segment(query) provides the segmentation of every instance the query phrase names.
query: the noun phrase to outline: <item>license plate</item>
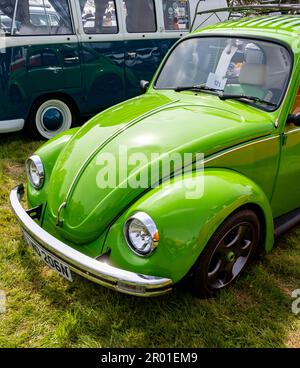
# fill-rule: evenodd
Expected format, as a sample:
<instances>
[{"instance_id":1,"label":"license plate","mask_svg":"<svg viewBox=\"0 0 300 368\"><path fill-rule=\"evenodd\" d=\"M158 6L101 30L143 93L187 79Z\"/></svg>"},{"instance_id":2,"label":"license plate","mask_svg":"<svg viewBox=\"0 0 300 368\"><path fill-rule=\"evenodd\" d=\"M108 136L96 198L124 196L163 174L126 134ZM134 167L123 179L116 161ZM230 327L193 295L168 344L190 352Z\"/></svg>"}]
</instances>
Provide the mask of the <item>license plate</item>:
<instances>
[{"instance_id":1,"label":"license plate","mask_svg":"<svg viewBox=\"0 0 300 368\"><path fill-rule=\"evenodd\" d=\"M25 238L29 246L33 247L32 248L39 257L39 258L43 260L45 264L58 273L63 277L68 280L68 281L73 282L72 274L68 265L62 262L57 258L45 250L41 247L35 242L25 233L24 234Z\"/></svg>"}]
</instances>

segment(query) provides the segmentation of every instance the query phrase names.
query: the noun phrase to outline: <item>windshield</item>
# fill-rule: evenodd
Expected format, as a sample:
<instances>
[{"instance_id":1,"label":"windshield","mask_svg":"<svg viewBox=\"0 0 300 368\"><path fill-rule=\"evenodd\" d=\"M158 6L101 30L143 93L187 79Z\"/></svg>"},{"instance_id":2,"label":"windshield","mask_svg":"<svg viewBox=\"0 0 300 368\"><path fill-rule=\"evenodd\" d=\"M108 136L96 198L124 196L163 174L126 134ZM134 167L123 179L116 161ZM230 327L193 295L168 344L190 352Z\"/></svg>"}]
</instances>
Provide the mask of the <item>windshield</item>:
<instances>
[{"instance_id":1,"label":"windshield","mask_svg":"<svg viewBox=\"0 0 300 368\"><path fill-rule=\"evenodd\" d=\"M174 89L180 91L196 86L200 86L207 91L226 94L226 98L247 96L252 98L251 102L260 105L265 101L264 109L274 110L280 103L288 81L292 62L290 54L286 48L278 44L270 42L251 39L219 37L194 37L186 40L178 44L167 60L158 77L155 85L155 89Z\"/></svg>"}]
</instances>

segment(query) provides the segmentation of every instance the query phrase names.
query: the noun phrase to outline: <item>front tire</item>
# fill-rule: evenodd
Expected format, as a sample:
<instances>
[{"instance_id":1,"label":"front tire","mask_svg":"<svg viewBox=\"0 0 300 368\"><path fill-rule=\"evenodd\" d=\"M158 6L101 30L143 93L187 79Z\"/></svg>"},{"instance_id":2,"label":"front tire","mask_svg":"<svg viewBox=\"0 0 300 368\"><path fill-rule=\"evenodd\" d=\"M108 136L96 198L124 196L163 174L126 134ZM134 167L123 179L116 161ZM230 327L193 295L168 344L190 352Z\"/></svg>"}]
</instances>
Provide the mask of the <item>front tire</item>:
<instances>
[{"instance_id":1,"label":"front tire","mask_svg":"<svg viewBox=\"0 0 300 368\"><path fill-rule=\"evenodd\" d=\"M29 133L35 138L48 140L54 137L60 133L69 129L70 129L75 122L76 116L74 109L70 102L66 99L59 97L60 98L50 97L39 100L33 104L28 120L28 125Z\"/></svg>"},{"instance_id":2,"label":"front tire","mask_svg":"<svg viewBox=\"0 0 300 368\"><path fill-rule=\"evenodd\" d=\"M259 246L261 229L259 220L255 212L249 209L242 209L231 216L222 224L212 237L204 250L193 267L189 281L192 290L197 296L206 298L214 296L221 290L227 288L232 285L234 281L242 275L253 258Z\"/></svg>"}]
</instances>

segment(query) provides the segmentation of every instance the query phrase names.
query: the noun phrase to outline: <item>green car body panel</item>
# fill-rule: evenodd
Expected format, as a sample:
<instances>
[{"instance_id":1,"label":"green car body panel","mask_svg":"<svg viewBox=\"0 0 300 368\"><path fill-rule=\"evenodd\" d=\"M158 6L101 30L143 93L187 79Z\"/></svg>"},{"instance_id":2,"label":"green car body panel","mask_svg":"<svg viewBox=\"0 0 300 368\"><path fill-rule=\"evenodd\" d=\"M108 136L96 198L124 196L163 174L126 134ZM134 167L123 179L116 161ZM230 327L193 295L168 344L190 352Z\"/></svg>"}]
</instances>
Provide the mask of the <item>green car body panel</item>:
<instances>
[{"instance_id":1,"label":"green car body panel","mask_svg":"<svg viewBox=\"0 0 300 368\"><path fill-rule=\"evenodd\" d=\"M97 257L110 251L109 263L116 267L137 273L169 278L175 283L181 280L190 270L212 236L225 219L241 207L250 206L258 213L263 228L262 245L267 253L272 249L274 241L274 219L300 207L300 190L296 187L300 180L300 130L285 124L292 108L300 82L300 68L299 49L295 43L300 36L300 28L294 27L295 17L282 16L241 20L217 25L196 32L187 37L230 36L267 40L284 44L293 52L293 64L288 87L284 98L279 108L272 112L265 111L252 105L233 100L222 101L215 95L188 91L179 93L171 90L155 90L154 83L159 73L159 69L145 94L115 106L99 114L82 127L62 134L49 142L37 151L45 166L45 183L39 191L27 184L28 205L33 207L43 204L42 228L80 252L91 257ZM130 155L141 151L149 157L153 151L160 154L179 152L203 152L205 159L205 170L196 175L192 174L184 179L195 183L201 180L204 184L204 194L200 199L187 200L184 191L176 188L176 181L181 179L175 175L169 184L147 189L116 188L110 189L99 189L96 184L99 167L97 160L98 154L104 151L118 156L119 148L126 145ZM139 211L146 212L154 220L160 233L160 241L157 250L149 257L139 257L129 248L124 237L124 224L129 217ZM62 212L63 227L56 227L59 208L64 202L65 206ZM148 166L140 170L149 170Z\"/></svg>"}]
</instances>

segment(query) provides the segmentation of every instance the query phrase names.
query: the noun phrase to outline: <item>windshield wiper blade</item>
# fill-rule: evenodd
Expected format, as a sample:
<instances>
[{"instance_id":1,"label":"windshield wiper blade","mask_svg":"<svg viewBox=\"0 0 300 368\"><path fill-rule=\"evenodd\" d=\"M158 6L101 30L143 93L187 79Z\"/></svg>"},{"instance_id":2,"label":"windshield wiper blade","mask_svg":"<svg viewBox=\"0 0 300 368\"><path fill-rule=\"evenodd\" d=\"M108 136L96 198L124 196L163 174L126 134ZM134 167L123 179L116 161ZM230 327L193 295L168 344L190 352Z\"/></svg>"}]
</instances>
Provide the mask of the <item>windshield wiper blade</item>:
<instances>
[{"instance_id":1,"label":"windshield wiper blade","mask_svg":"<svg viewBox=\"0 0 300 368\"><path fill-rule=\"evenodd\" d=\"M219 97L221 100L234 99L238 99L236 100L242 99L246 99L251 101L260 103L268 105L268 106L277 107L277 104L271 102L260 98L259 97L243 95L242 93L241 95L235 94L223 94L219 95Z\"/></svg>"},{"instance_id":2,"label":"windshield wiper blade","mask_svg":"<svg viewBox=\"0 0 300 368\"><path fill-rule=\"evenodd\" d=\"M174 87L174 91L178 92L191 90L198 91L218 92L223 92L223 90L207 87L207 86L203 84L203 85L184 86L179 86L175 88Z\"/></svg>"}]
</instances>

